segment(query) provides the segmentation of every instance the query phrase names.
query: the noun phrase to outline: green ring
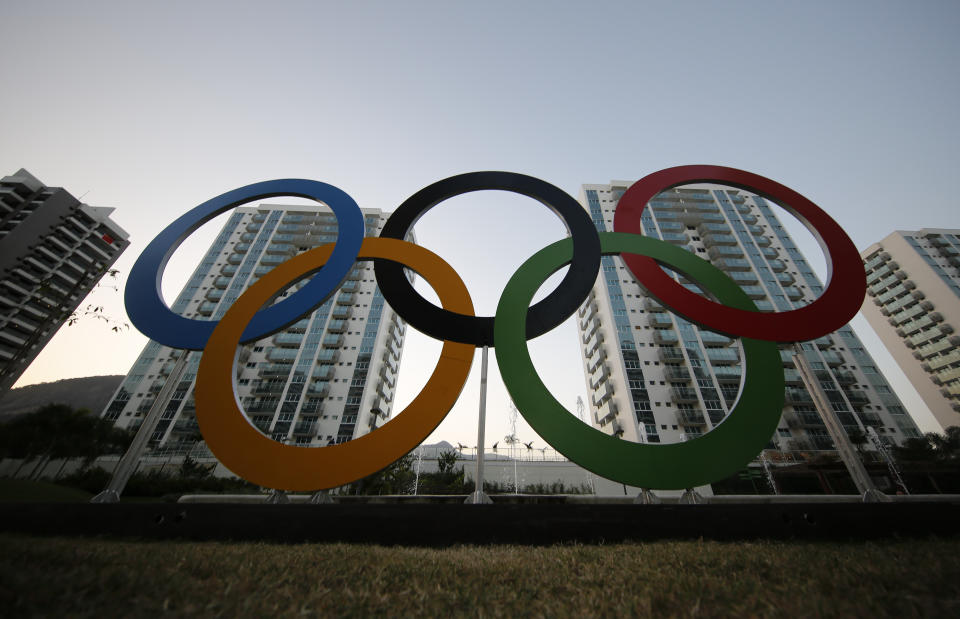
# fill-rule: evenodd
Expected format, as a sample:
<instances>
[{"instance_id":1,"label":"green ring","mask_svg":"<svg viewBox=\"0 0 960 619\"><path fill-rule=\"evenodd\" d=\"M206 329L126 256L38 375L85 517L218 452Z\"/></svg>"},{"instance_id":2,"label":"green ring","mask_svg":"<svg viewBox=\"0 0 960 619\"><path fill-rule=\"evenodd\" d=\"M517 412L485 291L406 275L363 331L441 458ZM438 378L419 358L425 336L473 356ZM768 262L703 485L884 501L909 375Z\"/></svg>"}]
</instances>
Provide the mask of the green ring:
<instances>
[{"instance_id":1,"label":"green ring","mask_svg":"<svg viewBox=\"0 0 960 619\"><path fill-rule=\"evenodd\" d=\"M548 246L526 261L510 279L497 306L494 336L496 357L503 380L517 408L533 429L547 442L572 461L602 477L637 487L657 489L680 489L702 485L728 477L747 465L767 444L779 424L784 401L784 377L780 355L776 343L742 338L744 377L740 396L725 420L708 433L689 441L673 444L644 444L621 440L586 425L562 406L545 387L531 361L525 335L527 310L536 291L549 276L571 260L573 243L569 238ZM735 282L714 266L689 252L659 240L628 233L600 233L603 255L630 253L645 255L701 284L723 304L756 312L756 306Z\"/></svg>"}]
</instances>

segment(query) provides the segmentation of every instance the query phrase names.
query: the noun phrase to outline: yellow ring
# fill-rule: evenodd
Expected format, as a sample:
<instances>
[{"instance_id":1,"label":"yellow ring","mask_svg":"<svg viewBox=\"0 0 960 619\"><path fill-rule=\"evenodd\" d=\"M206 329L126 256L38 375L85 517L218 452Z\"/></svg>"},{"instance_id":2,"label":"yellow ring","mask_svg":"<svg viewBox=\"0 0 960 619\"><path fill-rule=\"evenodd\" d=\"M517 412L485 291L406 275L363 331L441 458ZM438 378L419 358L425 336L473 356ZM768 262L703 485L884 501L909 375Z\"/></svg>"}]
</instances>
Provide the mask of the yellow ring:
<instances>
[{"instance_id":1,"label":"yellow ring","mask_svg":"<svg viewBox=\"0 0 960 619\"><path fill-rule=\"evenodd\" d=\"M225 314L209 338L199 365L195 391L196 417L207 444L219 461L238 476L265 487L297 491L311 491L341 486L383 469L421 443L439 424L457 400L468 376L475 350L473 345L444 341L438 365L421 392L406 409L382 427L349 442L320 448L283 445L264 436L248 422L239 405L234 389L234 364L241 334L255 313L279 291L325 263L333 248L332 243L298 255L272 269L240 296ZM425 248L400 240L384 238L365 238L357 258L382 258L399 262L423 276L440 298L442 307L458 314L474 315L474 308L465 284L449 264Z\"/></svg>"}]
</instances>

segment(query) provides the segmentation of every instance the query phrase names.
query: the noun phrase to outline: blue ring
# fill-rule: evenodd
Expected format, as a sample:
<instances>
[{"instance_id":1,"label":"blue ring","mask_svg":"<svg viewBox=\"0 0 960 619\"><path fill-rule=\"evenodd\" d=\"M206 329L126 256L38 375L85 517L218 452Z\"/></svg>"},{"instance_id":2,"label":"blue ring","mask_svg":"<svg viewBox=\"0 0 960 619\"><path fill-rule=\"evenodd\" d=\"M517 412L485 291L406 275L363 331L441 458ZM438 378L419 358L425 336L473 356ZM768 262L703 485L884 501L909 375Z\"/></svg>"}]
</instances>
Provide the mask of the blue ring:
<instances>
[{"instance_id":1,"label":"blue ring","mask_svg":"<svg viewBox=\"0 0 960 619\"><path fill-rule=\"evenodd\" d=\"M338 223L337 240L329 261L313 275L305 286L282 301L260 310L245 329L240 341L246 342L263 337L288 325L319 306L342 282L354 264L364 238L364 218L359 206L348 194L336 187L322 182L302 179L280 179L251 184L222 194L197 206L176 220L156 236L139 257L130 272L125 289L125 306L131 322L144 334L161 344L174 348L202 350L218 322L189 319L176 314L162 301L161 278L169 258L189 235L207 221L225 211L254 200L283 196L292 196L312 199L325 204L333 211Z\"/></svg>"}]
</instances>

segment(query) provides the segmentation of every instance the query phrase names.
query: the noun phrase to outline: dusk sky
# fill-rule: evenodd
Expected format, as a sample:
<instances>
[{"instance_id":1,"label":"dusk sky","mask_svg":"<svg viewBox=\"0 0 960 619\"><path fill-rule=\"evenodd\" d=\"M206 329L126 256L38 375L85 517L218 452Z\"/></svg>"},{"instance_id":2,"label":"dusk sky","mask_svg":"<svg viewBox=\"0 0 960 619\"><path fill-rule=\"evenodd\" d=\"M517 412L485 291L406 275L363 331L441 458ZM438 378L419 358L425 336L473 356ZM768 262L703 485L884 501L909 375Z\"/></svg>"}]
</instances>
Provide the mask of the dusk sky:
<instances>
[{"instance_id":1,"label":"dusk sky","mask_svg":"<svg viewBox=\"0 0 960 619\"><path fill-rule=\"evenodd\" d=\"M0 128L0 176L25 168L49 185L63 187L90 205L116 207L113 217L130 235L131 245L115 266L123 277L151 238L180 214L215 195L256 181L294 177L326 181L346 191L362 206L390 211L420 188L453 174L492 168L535 175L577 196L582 184L636 179L665 167L698 163L732 166L765 175L807 196L837 219L861 250L897 229L960 228L954 173L960 163L960 2L902 2L447 2L36 2L6 3L0 23L0 80L5 86ZM556 216L532 200L495 191L452 199L431 211L416 226L417 241L450 262L464 276L479 312L492 315L504 283L527 257L565 233ZM94 319L63 329L21 378L17 386L78 376L126 373L147 340L134 330L118 335ZM538 367L558 399L573 409L578 395L586 397L574 324L570 322L530 344ZM411 331L403 355L397 404L411 401L435 363L440 343ZM479 353L473 375L456 408L431 439L475 445ZM863 319L853 325L924 431L934 429L932 419ZM165 298L173 300L219 226L219 219L195 234L171 262L164 280ZM508 434L508 400L491 357L487 444ZM124 320L121 293L102 287L90 299ZM812 236L801 229L794 237L824 278L822 255ZM542 447L543 441L521 424L520 437Z\"/></svg>"}]
</instances>

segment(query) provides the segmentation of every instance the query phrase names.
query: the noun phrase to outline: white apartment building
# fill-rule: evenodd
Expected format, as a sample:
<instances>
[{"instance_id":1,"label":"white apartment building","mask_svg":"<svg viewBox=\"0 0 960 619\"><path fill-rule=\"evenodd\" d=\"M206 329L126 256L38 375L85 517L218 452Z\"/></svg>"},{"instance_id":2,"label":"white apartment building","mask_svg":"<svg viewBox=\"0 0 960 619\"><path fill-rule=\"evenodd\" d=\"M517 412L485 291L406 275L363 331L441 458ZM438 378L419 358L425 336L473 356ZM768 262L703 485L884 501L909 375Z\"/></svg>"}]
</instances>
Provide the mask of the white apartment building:
<instances>
[{"instance_id":1,"label":"white apartment building","mask_svg":"<svg viewBox=\"0 0 960 619\"><path fill-rule=\"evenodd\" d=\"M251 423L272 439L292 444L321 446L347 441L382 425L390 416L405 331L403 323L386 304L375 283L372 262L358 261L339 290L316 310L280 332L242 346L237 368L237 395ZM301 252L336 240L337 218L325 207L263 205L236 208L171 308L176 312L191 318L217 320L252 282L280 263ZM170 375L181 352L150 341L102 414L120 427L135 429L140 425ZM156 450L191 446L200 438L194 412L193 388L201 352L189 352L189 360L164 409L150 442ZM363 209L366 236L377 236L387 216L376 209Z\"/></svg>"},{"instance_id":2,"label":"white apartment building","mask_svg":"<svg viewBox=\"0 0 960 619\"><path fill-rule=\"evenodd\" d=\"M590 296L578 313L578 321L592 423L603 431L635 442L674 443L701 435L723 421L737 398L741 380L741 350L736 340L696 327L648 297L618 256L604 256L601 273ZM743 288L762 311L786 311L814 300L824 288L765 199L740 190L708 185L692 185L659 193L642 212L643 235L678 245L719 267ZM801 346L841 423L848 433L871 426L887 441L896 443L920 433L849 325ZM808 452L834 449L833 442L792 360L794 345L783 345L780 352L787 384L781 422L767 448L783 451ZM584 185L580 199L600 231L612 231L615 206L631 183L615 181L608 185Z\"/></svg>"},{"instance_id":3,"label":"white apartment building","mask_svg":"<svg viewBox=\"0 0 960 619\"><path fill-rule=\"evenodd\" d=\"M862 310L872 326L931 411L943 430L951 426L960 426L960 337L956 330L960 325L960 229L922 229L917 231L896 231L861 253L867 273L868 295Z\"/></svg>"},{"instance_id":4,"label":"white apartment building","mask_svg":"<svg viewBox=\"0 0 960 619\"><path fill-rule=\"evenodd\" d=\"M64 189L46 186L23 168L14 174L0 179L0 395L11 387L128 245L126 232L108 217L114 209L83 204Z\"/></svg>"}]
</instances>

